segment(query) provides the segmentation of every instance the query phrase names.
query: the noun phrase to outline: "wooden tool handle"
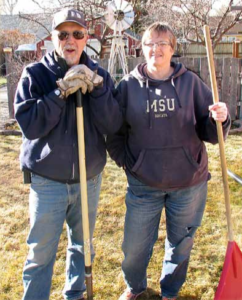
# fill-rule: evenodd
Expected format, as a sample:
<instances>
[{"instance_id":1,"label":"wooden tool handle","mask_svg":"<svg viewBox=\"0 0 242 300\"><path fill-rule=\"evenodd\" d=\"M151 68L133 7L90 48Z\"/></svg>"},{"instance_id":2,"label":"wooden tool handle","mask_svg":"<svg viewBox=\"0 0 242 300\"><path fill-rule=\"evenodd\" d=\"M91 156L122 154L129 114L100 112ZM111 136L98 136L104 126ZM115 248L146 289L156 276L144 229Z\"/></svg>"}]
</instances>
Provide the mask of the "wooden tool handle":
<instances>
[{"instance_id":1,"label":"wooden tool handle","mask_svg":"<svg viewBox=\"0 0 242 300\"><path fill-rule=\"evenodd\" d=\"M81 200L82 214L83 237L84 239L84 253L85 269L85 273L87 292L87 300L93 300L92 272L91 259L91 245L89 224L88 203L87 187L86 166L85 149L84 126L83 106L82 99L82 95L79 89L76 93L77 101L76 114L77 112L77 124L78 146L79 163L80 179Z\"/></svg>"},{"instance_id":2,"label":"wooden tool handle","mask_svg":"<svg viewBox=\"0 0 242 300\"><path fill-rule=\"evenodd\" d=\"M229 192L226 161L225 155L224 144L222 125L221 122L216 122L217 129L219 144L220 153L220 157L222 172L223 182L225 201L226 210L226 214L228 230L228 235L229 241L233 241L233 233L231 215ZM219 98L217 86L215 70L213 54L212 46L211 42L209 26L205 25L204 28L204 32L208 62L210 77L212 89L213 98L213 102L215 103L219 102Z\"/></svg>"}]
</instances>

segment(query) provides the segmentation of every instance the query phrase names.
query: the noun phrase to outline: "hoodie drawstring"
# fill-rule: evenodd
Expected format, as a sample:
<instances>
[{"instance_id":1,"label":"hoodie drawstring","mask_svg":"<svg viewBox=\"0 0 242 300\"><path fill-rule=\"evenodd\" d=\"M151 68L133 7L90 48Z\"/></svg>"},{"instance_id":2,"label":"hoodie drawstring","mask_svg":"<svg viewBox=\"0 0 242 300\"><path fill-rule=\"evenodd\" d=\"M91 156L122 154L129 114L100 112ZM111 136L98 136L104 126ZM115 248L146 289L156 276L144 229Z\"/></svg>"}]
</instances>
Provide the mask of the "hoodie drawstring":
<instances>
[{"instance_id":1,"label":"hoodie drawstring","mask_svg":"<svg viewBox=\"0 0 242 300\"><path fill-rule=\"evenodd\" d=\"M152 123L151 108L151 103L149 91L149 87L148 78L146 78L146 88L148 99L148 105L149 111L148 109L149 119L149 129L152 129Z\"/></svg>"},{"instance_id":2,"label":"hoodie drawstring","mask_svg":"<svg viewBox=\"0 0 242 300\"><path fill-rule=\"evenodd\" d=\"M174 88L177 98L178 104L180 108L182 107L180 99L175 86L174 82L174 78L172 76L171 81L171 83Z\"/></svg>"}]
</instances>

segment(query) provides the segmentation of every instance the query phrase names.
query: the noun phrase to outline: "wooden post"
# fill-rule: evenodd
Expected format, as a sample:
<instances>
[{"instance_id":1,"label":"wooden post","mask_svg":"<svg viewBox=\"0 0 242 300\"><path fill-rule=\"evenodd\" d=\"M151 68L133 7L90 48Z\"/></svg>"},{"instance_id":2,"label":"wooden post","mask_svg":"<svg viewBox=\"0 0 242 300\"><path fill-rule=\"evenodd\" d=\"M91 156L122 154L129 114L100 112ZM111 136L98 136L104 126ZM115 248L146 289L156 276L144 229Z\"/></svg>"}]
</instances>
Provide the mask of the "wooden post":
<instances>
[{"instance_id":1,"label":"wooden post","mask_svg":"<svg viewBox=\"0 0 242 300\"><path fill-rule=\"evenodd\" d=\"M238 115L239 120L242 120L242 60L240 60L239 65L239 76L240 74L239 78L240 82L239 80L239 92L238 90L239 97L238 101L239 105L238 110L239 108Z\"/></svg>"},{"instance_id":2,"label":"wooden post","mask_svg":"<svg viewBox=\"0 0 242 300\"><path fill-rule=\"evenodd\" d=\"M232 56L235 58L239 58L239 47L240 41L237 41L237 40L233 42L233 47Z\"/></svg>"},{"instance_id":3,"label":"wooden post","mask_svg":"<svg viewBox=\"0 0 242 300\"><path fill-rule=\"evenodd\" d=\"M47 48L44 46L42 46L40 47L41 51L41 56L43 57L47 52Z\"/></svg>"},{"instance_id":4,"label":"wooden post","mask_svg":"<svg viewBox=\"0 0 242 300\"><path fill-rule=\"evenodd\" d=\"M12 48L8 47L5 47L3 50L5 54L6 69L7 85L8 102L9 114L9 118L13 119L14 117L14 109L13 105L14 101L14 95L15 91L13 82L11 82L11 76L12 70L11 66L12 56Z\"/></svg>"}]
</instances>

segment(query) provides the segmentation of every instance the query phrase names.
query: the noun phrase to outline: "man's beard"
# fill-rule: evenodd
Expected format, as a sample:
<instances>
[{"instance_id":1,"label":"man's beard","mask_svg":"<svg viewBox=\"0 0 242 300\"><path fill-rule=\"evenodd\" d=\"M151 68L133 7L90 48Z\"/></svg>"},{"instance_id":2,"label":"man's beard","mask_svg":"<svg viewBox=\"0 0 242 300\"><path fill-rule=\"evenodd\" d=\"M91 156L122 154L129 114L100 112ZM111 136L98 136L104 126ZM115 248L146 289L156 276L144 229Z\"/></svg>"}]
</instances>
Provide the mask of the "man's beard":
<instances>
[{"instance_id":1,"label":"man's beard","mask_svg":"<svg viewBox=\"0 0 242 300\"><path fill-rule=\"evenodd\" d=\"M77 64L77 60L76 57L66 57L68 58L64 57L64 59L65 59L68 66L70 67L76 64Z\"/></svg>"},{"instance_id":2,"label":"man's beard","mask_svg":"<svg viewBox=\"0 0 242 300\"><path fill-rule=\"evenodd\" d=\"M77 57L77 49L71 46L67 45L66 45L63 50L62 56L66 61L67 65L70 67L79 63L79 59L81 59ZM71 49L75 51L74 55L67 55L69 54L64 51L69 50L67 49Z\"/></svg>"}]
</instances>

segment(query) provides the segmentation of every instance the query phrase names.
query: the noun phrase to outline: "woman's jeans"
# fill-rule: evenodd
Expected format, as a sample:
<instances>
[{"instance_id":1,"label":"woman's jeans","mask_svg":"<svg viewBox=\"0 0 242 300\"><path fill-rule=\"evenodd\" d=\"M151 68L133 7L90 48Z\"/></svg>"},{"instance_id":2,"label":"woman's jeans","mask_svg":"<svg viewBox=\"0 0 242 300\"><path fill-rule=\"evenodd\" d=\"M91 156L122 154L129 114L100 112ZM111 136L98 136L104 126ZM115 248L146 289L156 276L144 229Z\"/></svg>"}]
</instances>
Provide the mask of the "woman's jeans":
<instances>
[{"instance_id":1,"label":"woman's jeans","mask_svg":"<svg viewBox=\"0 0 242 300\"><path fill-rule=\"evenodd\" d=\"M23 300L48 300L50 295L51 283L54 264L60 236L63 230L63 225L66 220L68 239L68 245L66 263L66 281L63 293L65 299L72 300L80 299L85 289L85 273L83 241L82 220L80 196L80 184L65 184L50 180L33 174L29 200L30 220L30 232L27 241L29 247L29 251L23 272L24 293ZM94 229L101 182L101 174L87 181L90 234L90 239L92 239ZM95 256L92 245L92 259Z\"/></svg>"},{"instance_id":2,"label":"woman's jeans","mask_svg":"<svg viewBox=\"0 0 242 300\"><path fill-rule=\"evenodd\" d=\"M126 205L127 209L125 221L124 241L122 246L125 257L122 264L122 268L127 286L133 294L139 294L147 288L147 275L146 273L149 261L152 255L153 247L158 237L158 231L162 209L165 208L166 218L166 230L165 253L162 272L160 282L163 296L170 298L176 297L186 278L187 270L195 233L201 222L205 206L207 193L207 181L195 186L179 190L166 192L145 185L128 174L128 185L126 197Z\"/></svg>"}]
</instances>

